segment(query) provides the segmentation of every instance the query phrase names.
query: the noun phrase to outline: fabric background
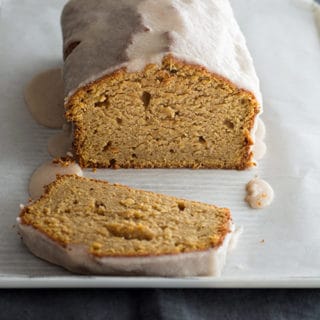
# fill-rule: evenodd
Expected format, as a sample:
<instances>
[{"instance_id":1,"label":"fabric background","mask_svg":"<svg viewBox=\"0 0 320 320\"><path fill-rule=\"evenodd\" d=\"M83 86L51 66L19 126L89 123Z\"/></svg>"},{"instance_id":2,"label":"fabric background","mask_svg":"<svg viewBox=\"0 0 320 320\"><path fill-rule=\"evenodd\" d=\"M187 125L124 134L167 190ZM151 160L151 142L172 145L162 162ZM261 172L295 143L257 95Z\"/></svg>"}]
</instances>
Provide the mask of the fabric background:
<instances>
[{"instance_id":1,"label":"fabric background","mask_svg":"<svg viewBox=\"0 0 320 320\"><path fill-rule=\"evenodd\" d=\"M196 319L211 320L218 319L231 320L250 319L265 320L304 319L320 319L320 290L242 290L238 289L230 290L163 290L159 289L137 290L122 289L122 290L9 290L0 291L0 320L21 319L25 320L44 319L75 319L80 320L84 319L149 320L192 320Z\"/></svg>"}]
</instances>

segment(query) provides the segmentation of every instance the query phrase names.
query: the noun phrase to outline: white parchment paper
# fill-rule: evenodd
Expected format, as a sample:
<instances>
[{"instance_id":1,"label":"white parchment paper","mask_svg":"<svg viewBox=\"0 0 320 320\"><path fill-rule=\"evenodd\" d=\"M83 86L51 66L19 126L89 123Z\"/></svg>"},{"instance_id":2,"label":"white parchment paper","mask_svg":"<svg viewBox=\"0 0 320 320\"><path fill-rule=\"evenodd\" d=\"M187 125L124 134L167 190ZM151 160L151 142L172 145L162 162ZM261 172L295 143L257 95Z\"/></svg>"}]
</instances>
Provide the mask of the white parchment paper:
<instances>
[{"instance_id":1,"label":"white parchment paper","mask_svg":"<svg viewBox=\"0 0 320 320\"><path fill-rule=\"evenodd\" d=\"M259 167L246 172L214 170L100 170L96 173L88 171L86 175L145 189L230 207L236 224L245 227L237 248L229 257L223 277L219 280L201 278L171 281L172 286L210 286L241 283L252 284L270 280L281 285L282 281L295 281L299 279L312 279L320 285L320 43L312 9L312 1L292 0L233 0L232 4L254 59L264 95L264 113L262 117L267 127L267 155L260 163ZM63 286L95 283L106 286L131 285L137 286L150 285L166 286L170 281L166 279L122 278L102 278L78 277L34 257L24 248L13 226L19 211L19 203L26 203L28 180L33 170L49 157L47 150L47 139L57 131L41 127L34 122L26 109L23 98L23 89L33 75L44 70L61 65L61 39L59 19L64 0L0 0L0 205L0 283L10 285L11 278L27 286L35 279L42 279L42 285L50 285L52 279L63 279ZM245 193L245 184L257 174L270 183L275 191L275 201L269 208L262 210L251 210L243 200Z\"/></svg>"}]
</instances>

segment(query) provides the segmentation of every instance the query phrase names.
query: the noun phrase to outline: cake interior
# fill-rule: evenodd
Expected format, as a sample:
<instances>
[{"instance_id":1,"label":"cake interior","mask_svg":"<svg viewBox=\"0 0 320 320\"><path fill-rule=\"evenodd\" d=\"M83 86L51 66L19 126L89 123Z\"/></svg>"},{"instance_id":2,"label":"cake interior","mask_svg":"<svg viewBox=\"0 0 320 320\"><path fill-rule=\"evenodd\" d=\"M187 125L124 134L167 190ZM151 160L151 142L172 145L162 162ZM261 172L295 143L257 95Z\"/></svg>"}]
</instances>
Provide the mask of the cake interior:
<instances>
[{"instance_id":1,"label":"cake interior","mask_svg":"<svg viewBox=\"0 0 320 320\"><path fill-rule=\"evenodd\" d=\"M74 147L80 163L84 167L137 167L174 167L243 169L253 165L251 148L252 142L250 132L253 127L255 117L258 112L258 104L252 94L235 86L226 80L198 66L187 64L168 55L163 60L161 67L151 64L142 71L129 73L122 69L78 90L66 103L66 119L74 123Z\"/></svg>"},{"instance_id":2,"label":"cake interior","mask_svg":"<svg viewBox=\"0 0 320 320\"><path fill-rule=\"evenodd\" d=\"M219 246L230 229L230 213L228 209L215 207L215 206L134 189L119 185L112 185L106 182L71 175L60 177L48 187L46 194L37 201L25 208L20 215L22 224L30 225L44 233L50 238L64 246L72 244L82 244L93 254L99 256L139 256L169 254L197 251Z\"/></svg>"}]
</instances>

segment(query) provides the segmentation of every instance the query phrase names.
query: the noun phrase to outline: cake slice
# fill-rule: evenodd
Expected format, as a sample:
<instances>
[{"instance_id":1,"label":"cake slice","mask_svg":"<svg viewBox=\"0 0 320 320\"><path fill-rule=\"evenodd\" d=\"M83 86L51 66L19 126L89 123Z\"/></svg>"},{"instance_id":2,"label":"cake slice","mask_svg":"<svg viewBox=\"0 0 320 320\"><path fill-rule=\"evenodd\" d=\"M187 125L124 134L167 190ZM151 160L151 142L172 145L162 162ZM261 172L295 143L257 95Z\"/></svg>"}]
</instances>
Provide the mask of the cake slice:
<instances>
[{"instance_id":1,"label":"cake slice","mask_svg":"<svg viewBox=\"0 0 320 320\"><path fill-rule=\"evenodd\" d=\"M259 82L243 35L234 17L232 9L228 0L86 0L70 0L64 8L61 19L64 45L64 78L66 119L74 125L73 141L74 151L82 167L131 167L135 168L150 167L177 167L245 169L255 164L253 148L257 118L262 109Z\"/></svg>"},{"instance_id":2,"label":"cake slice","mask_svg":"<svg viewBox=\"0 0 320 320\"><path fill-rule=\"evenodd\" d=\"M52 263L59 265L73 272L84 274L173 276L219 275L224 265L229 244L234 230L229 209L221 208L211 205L135 189L124 186L72 175L58 177L56 181L49 185L43 197L23 208L18 219L19 229L24 242L33 254Z\"/></svg>"}]
</instances>

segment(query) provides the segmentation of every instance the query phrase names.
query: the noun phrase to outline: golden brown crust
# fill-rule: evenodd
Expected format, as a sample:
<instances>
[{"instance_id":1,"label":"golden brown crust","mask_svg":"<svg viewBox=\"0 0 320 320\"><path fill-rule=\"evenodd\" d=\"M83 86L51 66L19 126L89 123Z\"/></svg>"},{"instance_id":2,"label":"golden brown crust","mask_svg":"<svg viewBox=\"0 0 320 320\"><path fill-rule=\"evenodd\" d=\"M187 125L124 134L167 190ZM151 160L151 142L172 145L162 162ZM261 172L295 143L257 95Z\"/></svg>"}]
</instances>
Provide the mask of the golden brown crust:
<instances>
[{"instance_id":1,"label":"golden brown crust","mask_svg":"<svg viewBox=\"0 0 320 320\"><path fill-rule=\"evenodd\" d=\"M47 217L47 212L41 213L40 211L47 207L42 207L44 202L50 203L50 205L56 205L54 202L55 200L52 194L58 189L62 187L64 183L71 179L81 182L91 182L113 187L120 187L128 191L134 190L132 188L117 184L111 184L106 181L85 178L74 175L67 175L65 176L58 176L56 181L47 186L44 193L41 198L22 209L19 216L21 224L31 226L61 246L65 247L71 244L75 244L75 242L66 241L58 235L48 232L48 226L41 225L40 221L43 214ZM163 196L180 203L191 204L196 207L201 205L204 209L209 207L212 208L213 212L217 212L219 219L223 219L219 222L219 226L215 234L212 235L212 239L204 245L198 245L181 252L194 252L207 250L221 245L225 237L230 231L231 214L229 209L225 208L218 208L212 205L207 205L199 202L180 199L173 197ZM123 252L115 252L106 254L89 246L88 249L92 255L100 257L108 256L112 257L121 256L133 257L134 256L151 256L175 254L181 253L180 249L164 252L160 250L146 253L145 251L126 254ZM149 191L135 190L143 193L146 198L154 196L163 197L160 195ZM90 214L87 219L90 220Z\"/></svg>"},{"instance_id":2,"label":"golden brown crust","mask_svg":"<svg viewBox=\"0 0 320 320\"><path fill-rule=\"evenodd\" d=\"M257 108L256 112L259 113L259 105L253 93L245 89L239 88L228 79L216 73L210 72L204 67L196 64L191 64L184 61L180 59L175 58L172 54L167 54L163 59L163 65L173 64L182 66L185 64L195 69L200 70L205 74L209 73L218 79L224 82L225 84L238 89L241 92L246 93L252 97L252 99L256 101L256 108ZM65 103L65 107L68 112L72 107L72 100L78 95L82 92L89 90L93 85L97 85L103 82L107 79L115 79L121 74L127 72L126 68L122 67L111 73L101 77L100 78L85 85L77 89L71 96L66 98ZM151 68L149 67L154 65L154 64L150 64L145 67L145 69Z\"/></svg>"}]
</instances>

